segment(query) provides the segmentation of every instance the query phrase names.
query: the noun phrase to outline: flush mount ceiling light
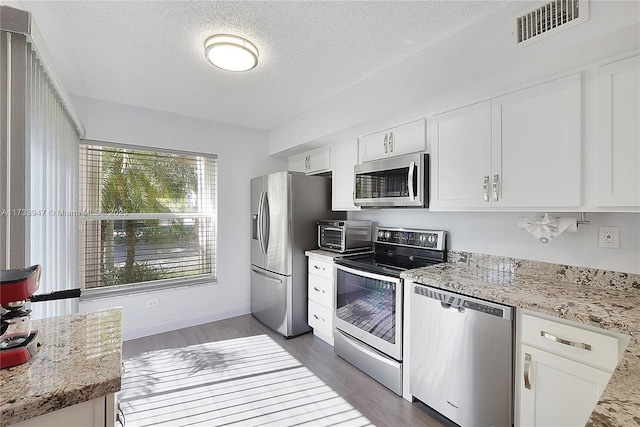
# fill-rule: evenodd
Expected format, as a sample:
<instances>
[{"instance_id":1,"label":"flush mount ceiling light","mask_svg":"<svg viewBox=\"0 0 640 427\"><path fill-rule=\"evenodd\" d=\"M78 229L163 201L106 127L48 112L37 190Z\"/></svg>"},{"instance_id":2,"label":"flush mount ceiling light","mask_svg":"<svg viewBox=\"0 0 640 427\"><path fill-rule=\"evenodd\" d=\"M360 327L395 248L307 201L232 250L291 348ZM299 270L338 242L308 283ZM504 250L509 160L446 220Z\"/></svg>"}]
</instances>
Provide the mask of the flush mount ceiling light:
<instances>
[{"instance_id":1,"label":"flush mount ceiling light","mask_svg":"<svg viewBox=\"0 0 640 427\"><path fill-rule=\"evenodd\" d=\"M253 69L258 64L258 50L254 44L247 40L237 36L225 34L220 34L209 37L205 42L205 55L210 62L217 67L229 71L247 71Z\"/></svg>"}]
</instances>

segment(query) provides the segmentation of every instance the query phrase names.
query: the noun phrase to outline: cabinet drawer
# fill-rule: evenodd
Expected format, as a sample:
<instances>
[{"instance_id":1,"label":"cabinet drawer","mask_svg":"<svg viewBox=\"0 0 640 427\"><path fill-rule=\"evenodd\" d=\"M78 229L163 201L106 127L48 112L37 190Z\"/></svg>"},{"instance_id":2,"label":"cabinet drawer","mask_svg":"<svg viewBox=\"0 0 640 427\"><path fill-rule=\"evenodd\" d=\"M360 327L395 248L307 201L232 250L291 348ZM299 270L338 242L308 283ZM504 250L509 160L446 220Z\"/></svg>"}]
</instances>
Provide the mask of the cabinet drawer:
<instances>
[{"instance_id":1,"label":"cabinet drawer","mask_svg":"<svg viewBox=\"0 0 640 427\"><path fill-rule=\"evenodd\" d=\"M325 336L329 337L333 336L332 310L326 307L320 305L310 299L308 309L308 324L314 329L314 333L318 333Z\"/></svg>"},{"instance_id":2,"label":"cabinet drawer","mask_svg":"<svg viewBox=\"0 0 640 427\"><path fill-rule=\"evenodd\" d=\"M308 270L309 274L313 274L313 275L333 280L333 264L329 262L316 260L310 258L309 261Z\"/></svg>"},{"instance_id":3,"label":"cabinet drawer","mask_svg":"<svg viewBox=\"0 0 640 427\"><path fill-rule=\"evenodd\" d=\"M308 282L308 296L309 300L313 301L331 310L333 306L333 280L310 275Z\"/></svg>"},{"instance_id":4,"label":"cabinet drawer","mask_svg":"<svg viewBox=\"0 0 640 427\"><path fill-rule=\"evenodd\" d=\"M582 328L577 324L570 324L522 314L522 342L557 354L566 357L611 371L615 369L619 360L619 343L617 338L609 335Z\"/></svg>"}]
</instances>

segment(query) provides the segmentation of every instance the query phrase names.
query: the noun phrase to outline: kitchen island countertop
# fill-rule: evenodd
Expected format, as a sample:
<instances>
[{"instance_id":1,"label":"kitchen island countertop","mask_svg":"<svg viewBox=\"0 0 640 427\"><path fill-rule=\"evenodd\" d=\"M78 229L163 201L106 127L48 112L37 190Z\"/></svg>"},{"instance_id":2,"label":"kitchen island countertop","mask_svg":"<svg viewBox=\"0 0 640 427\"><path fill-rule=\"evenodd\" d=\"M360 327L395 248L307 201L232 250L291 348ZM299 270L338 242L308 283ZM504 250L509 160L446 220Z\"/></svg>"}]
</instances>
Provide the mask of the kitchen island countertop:
<instances>
[{"instance_id":1,"label":"kitchen island countertop","mask_svg":"<svg viewBox=\"0 0 640 427\"><path fill-rule=\"evenodd\" d=\"M111 308L82 314L68 315L32 321L33 329L41 333L42 346L33 358L24 364L0 370L0 382L2 386L0 397L0 427L16 423L67 407L111 394L120 390L122 370L122 308Z\"/></svg>"},{"instance_id":2,"label":"kitchen island countertop","mask_svg":"<svg viewBox=\"0 0 640 427\"><path fill-rule=\"evenodd\" d=\"M628 345L588 422L588 426L619 426L640 425L640 334L640 280L638 275L585 269L579 272L577 268L553 264L523 262L530 265L520 269L518 260L494 262L485 262L483 266L472 263L445 263L430 267L406 271L400 275L405 279L450 291L589 325L631 336ZM529 268L534 263L536 268Z\"/></svg>"}]
</instances>

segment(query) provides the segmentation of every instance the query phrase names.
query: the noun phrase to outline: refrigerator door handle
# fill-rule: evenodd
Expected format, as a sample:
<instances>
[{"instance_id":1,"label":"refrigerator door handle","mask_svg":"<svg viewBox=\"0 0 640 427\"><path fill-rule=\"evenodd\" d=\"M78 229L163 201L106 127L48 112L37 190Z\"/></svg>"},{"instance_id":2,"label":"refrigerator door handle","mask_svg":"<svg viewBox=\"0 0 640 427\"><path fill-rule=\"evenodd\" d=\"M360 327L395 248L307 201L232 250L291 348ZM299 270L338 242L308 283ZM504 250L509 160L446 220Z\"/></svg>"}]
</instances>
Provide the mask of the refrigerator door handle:
<instances>
[{"instance_id":1,"label":"refrigerator door handle","mask_svg":"<svg viewBox=\"0 0 640 427\"><path fill-rule=\"evenodd\" d=\"M265 278L269 280L279 282L277 283L282 283L283 281L282 279L274 277L263 272L254 268L250 269L256 274Z\"/></svg>"},{"instance_id":2,"label":"refrigerator door handle","mask_svg":"<svg viewBox=\"0 0 640 427\"><path fill-rule=\"evenodd\" d=\"M264 254L265 253L264 249L263 238L262 231L263 233L263 201L265 193L261 191L260 198L258 203L257 224L257 237L261 252Z\"/></svg>"},{"instance_id":3,"label":"refrigerator door handle","mask_svg":"<svg viewBox=\"0 0 640 427\"><path fill-rule=\"evenodd\" d=\"M265 191L263 201L264 206L263 208L263 212L265 227L263 237L263 242L264 248L263 252L266 254L268 250L269 241L270 233L270 216L269 201L268 194Z\"/></svg>"}]
</instances>

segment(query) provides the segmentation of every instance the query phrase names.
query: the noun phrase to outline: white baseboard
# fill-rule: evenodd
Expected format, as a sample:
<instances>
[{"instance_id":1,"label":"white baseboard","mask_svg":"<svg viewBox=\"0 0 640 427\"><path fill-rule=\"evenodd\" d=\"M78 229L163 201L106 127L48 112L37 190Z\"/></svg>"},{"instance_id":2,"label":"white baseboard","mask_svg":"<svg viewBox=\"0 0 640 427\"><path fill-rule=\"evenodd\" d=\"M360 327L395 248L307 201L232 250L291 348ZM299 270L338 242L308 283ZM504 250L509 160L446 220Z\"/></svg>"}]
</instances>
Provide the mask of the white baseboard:
<instances>
[{"instance_id":1,"label":"white baseboard","mask_svg":"<svg viewBox=\"0 0 640 427\"><path fill-rule=\"evenodd\" d=\"M183 328L190 327L239 316L250 313L250 304L245 304L237 306L226 308L204 313L188 316L184 316L152 324L123 329L123 341L131 340Z\"/></svg>"}]
</instances>

